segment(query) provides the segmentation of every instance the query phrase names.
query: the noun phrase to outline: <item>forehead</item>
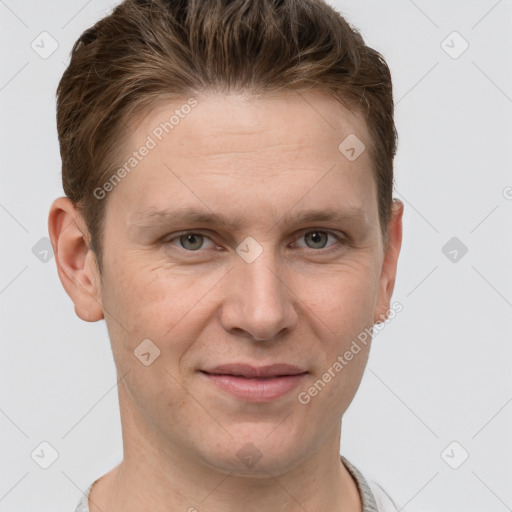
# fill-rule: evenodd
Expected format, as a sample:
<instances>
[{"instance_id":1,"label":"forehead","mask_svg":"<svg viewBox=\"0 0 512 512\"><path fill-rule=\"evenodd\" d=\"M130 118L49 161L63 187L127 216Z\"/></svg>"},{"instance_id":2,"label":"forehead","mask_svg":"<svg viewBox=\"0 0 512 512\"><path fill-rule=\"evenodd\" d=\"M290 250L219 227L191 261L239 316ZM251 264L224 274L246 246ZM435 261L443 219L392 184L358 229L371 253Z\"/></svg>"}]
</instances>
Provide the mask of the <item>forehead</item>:
<instances>
[{"instance_id":1,"label":"forehead","mask_svg":"<svg viewBox=\"0 0 512 512\"><path fill-rule=\"evenodd\" d=\"M301 155L319 153L326 149L337 155L338 144L349 135L353 134L366 143L370 142L368 128L361 114L350 111L325 91L314 90L306 92L267 93L259 96L247 94L226 94L220 93L200 94L179 100L167 101L157 104L148 112L142 113L130 124L131 132L127 140L128 146L135 147L143 143L149 134L160 145L172 144L172 139L180 138L180 149L190 157L226 153L247 152L254 150L270 149L278 144L283 150L288 145L302 147Z\"/></svg>"},{"instance_id":2,"label":"forehead","mask_svg":"<svg viewBox=\"0 0 512 512\"><path fill-rule=\"evenodd\" d=\"M274 206L279 196L296 202L308 190L313 194L322 192L328 204L342 203L357 208L375 185L368 148L370 141L366 123L360 115L351 112L322 90L255 97L237 94L205 94L162 103L131 121L129 134L123 144L127 161L130 155L138 153L136 164L117 187L114 196L121 196L125 205L138 212L159 206L163 208L179 202L202 201L229 209L228 195L233 206L248 205L251 197L257 197L260 202L265 196ZM342 152L359 140L357 159L351 159Z\"/></svg>"}]
</instances>

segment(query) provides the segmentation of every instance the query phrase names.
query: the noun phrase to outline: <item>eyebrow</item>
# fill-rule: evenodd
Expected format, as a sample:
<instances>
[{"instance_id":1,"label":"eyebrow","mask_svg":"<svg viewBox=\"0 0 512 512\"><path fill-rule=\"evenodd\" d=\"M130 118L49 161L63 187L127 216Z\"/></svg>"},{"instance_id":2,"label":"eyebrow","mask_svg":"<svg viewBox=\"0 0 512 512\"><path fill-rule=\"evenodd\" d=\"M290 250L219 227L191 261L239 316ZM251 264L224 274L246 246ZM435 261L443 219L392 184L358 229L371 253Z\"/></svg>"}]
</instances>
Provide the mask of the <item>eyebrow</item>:
<instances>
[{"instance_id":1,"label":"eyebrow","mask_svg":"<svg viewBox=\"0 0 512 512\"><path fill-rule=\"evenodd\" d=\"M222 214L186 207L170 210L162 210L150 208L137 213L134 218L133 224L142 227L148 227L163 224L167 225L187 222L213 226L217 226L223 224L233 231L240 228L243 223L240 216L232 217L228 217ZM317 209L301 211L296 213L291 212L285 215L274 224L286 223L301 224L311 222L315 222L332 221L337 223L358 221L363 223L366 219L366 210L360 206L352 205L345 205L343 209L328 207L324 209Z\"/></svg>"}]
</instances>

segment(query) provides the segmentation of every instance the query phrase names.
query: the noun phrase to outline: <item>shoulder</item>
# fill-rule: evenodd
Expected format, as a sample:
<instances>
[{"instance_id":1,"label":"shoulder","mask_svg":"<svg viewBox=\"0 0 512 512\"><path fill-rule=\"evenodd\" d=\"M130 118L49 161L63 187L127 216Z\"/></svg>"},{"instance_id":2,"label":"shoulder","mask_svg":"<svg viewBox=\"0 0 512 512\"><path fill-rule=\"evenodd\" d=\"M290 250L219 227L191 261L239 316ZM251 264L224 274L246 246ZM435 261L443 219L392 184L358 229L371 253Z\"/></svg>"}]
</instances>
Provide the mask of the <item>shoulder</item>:
<instances>
[{"instance_id":1,"label":"shoulder","mask_svg":"<svg viewBox=\"0 0 512 512\"><path fill-rule=\"evenodd\" d=\"M398 512L398 510L392 499L376 481L371 476L367 479L359 470L342 455L341 454L341 459L344 464L354 479L358 487L363 505L363 512Z\"/></svg>"},{"instance_id":2,"label":"shoulder","mask_svg":"<svg viewBox=\"0 0 512 512\"><path fill-rule=\"evenodd\" d=\"M367 480L370 489L374 497L377 507L378 512L398 512L398 508L394 502L391 498L381 486L373 480Z\"/></svg>"},{"instance_id":3,"label":"shoulder","mask_svg":"<svg viewBox=\"0 0 512 512\"><path fill-rule=\"evenodd\" d=\"M74 512L90 512L89 505L89 496L92 485L96 482L92 482L82 495L76 507Z\"/></svg>"}]
</instances>

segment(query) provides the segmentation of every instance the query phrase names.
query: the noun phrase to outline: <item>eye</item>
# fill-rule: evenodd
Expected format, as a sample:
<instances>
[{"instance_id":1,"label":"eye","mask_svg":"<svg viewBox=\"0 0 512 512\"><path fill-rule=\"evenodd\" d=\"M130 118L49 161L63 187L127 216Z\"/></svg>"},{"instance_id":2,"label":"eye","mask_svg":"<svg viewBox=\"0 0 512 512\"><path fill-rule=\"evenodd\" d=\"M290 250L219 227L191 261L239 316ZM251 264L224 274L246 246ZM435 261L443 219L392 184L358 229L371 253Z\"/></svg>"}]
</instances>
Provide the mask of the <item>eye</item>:
<instances>
[{"instance_id":1,"label":"eye","mask_svg":"<svg viewBox=\"0 0 512 512\"><path fill-rule=\"evenodd\" d=\"M310 230L302 233L298 240L302 239L306 240L307 248L318 249L322 249L326 248L326 245L329 236L334 237L337 241L342 241L342 238L333 232L317 229L314 230ZM329 248L336 244L334 243L328 246L327 246Z\"/></svg>"},{"instance_id":2,"label":"eye","mask_svg":"<svg viewBox=\"0 0 512 512\"><path fill-rule=\"evenodd\" d=\"M214 245L212 241L205 235L200 233L194 232L189 231L178 235L163 242L166 244L172 244L173 241L179 241L180 245L179 247L185 250L193 252L201 249L205 240L209 240L212 242L212 246Z\"/></svg>"},{"instance_id":3,"label":"eye","mask_svg":"<svg viewBox=\"0 0 512 512\"><path fill-rule=\"evenodd\" d=\"M216 244L206 235L198 232L190 231L177 234L171 238L163 240L163 245L172 245L176 246L176 242L178 242L178 248L190 252L197 252L201 249L215 248ZM314 249L321 249L334 250L337 248L329 249L337 244L335 242L327 246L328 237L330 236L343 244L343 238L334 232L318 229L303 231L297 240L306 239L307 248ZM209 247L203 244L207 241L211 242ZM305 246L295 243L294 246L303 247Z\"/></svg>"}]
</instances>

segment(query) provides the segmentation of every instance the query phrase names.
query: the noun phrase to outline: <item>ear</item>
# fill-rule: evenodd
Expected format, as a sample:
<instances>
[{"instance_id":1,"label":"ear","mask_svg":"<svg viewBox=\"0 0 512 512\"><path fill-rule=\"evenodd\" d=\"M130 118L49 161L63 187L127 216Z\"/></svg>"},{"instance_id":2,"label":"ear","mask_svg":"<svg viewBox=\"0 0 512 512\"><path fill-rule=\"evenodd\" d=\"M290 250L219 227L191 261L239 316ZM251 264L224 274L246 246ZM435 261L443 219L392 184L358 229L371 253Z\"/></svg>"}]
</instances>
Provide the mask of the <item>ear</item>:
<instances>
[{"instance_id":1,"label":"ear","mask_svg":"<svg viewBox=\"0 0 512 512\"><path fill-rule=\"evenodd\" d=\"M383 323L389 315L390 303L395 283L398 259L401 247L402 239L402 220L404 205L401 201L395 198L392 204L392 214L388 226L388 235L379 283L379 294L376 306L374 312L374 323Z\"/></svg>"},{"instance_id":2,"label":"ear","mask_svg":"<svg viewBox=\"0 0 512 512\"><path fill-rule=\"evenodd\" d=\"M95 322L104 318L100 292L100 277L94 252L89 248L90 236L81 215L68 197L60 197L53 202L50 209L48 220L48 230L53 249L59 277L62 284L74 304L75 314L84 321Z\"/></svg>"}]
</instances>

